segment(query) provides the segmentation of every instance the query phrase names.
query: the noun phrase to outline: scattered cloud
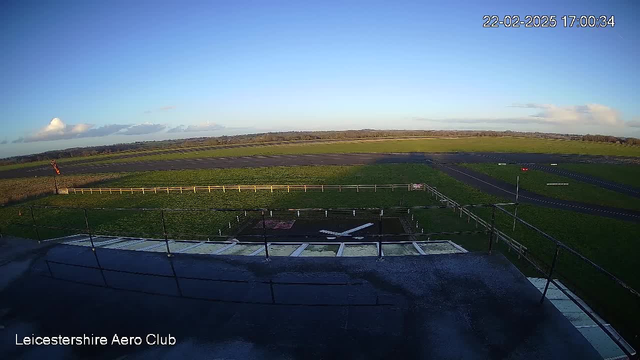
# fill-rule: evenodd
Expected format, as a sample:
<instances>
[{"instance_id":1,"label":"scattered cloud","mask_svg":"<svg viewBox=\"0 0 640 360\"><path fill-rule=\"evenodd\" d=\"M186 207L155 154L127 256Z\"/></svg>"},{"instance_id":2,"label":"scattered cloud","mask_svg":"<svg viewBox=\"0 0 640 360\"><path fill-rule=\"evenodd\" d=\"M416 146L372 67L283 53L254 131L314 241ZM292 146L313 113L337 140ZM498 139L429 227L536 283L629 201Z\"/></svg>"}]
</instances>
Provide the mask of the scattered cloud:
<instances>
[{"instance_id":1,"label":"scattered cloud","mask_svg":"<svg viewBox=\"0 0 640 360\"><path fill-rule=\"evenodd\" d=\"M620 113L617 110L601 104L591 104L562 107L550 104L530 104L514 104L509 107L540 110L536 113L528 116L512 117L470 118L454 118L444 119L414 118L414 120L423 121L449 122L466 123L499 123L522 124L569 125L588 125L611 126L621 127L625 125Z\"/></svg>"},{"instance_id":2,"label":"scattered cloud","mask_svg":"<svg viewBox=\"0 0 640 360\"><path fill-rule=\"evenodd\" d=\"M111 135L116 133L122 130L130 127L130 125L111 124L113 125L106 125L101 127L89 129L86 133L80 135L79 137L101 137Z\"/></svg>"},{"instance_id":3,"label":"scattered cloud","mask_svg":"<svg viewBox=\"0 0 640 360\"><path fill-rule=\"evenodd\" d=\"M182 125L172 128L167 131L170 133L193 132L214 131L224 129L222 125L210 122L206 122L201 124L193 125L187 125L189 126Z\"/></svg>"},{"instance_id":4,"label":"scattered cloud","mask_svg":"<svg viewBox=\"0 0 640 360\"><path fill-rule=\"evenodd\" d=\"M118 134L127 135L144 135L158 132L164 130L167 126L160 124L145 123L142 124L130 126L125 129Z\"/></svg>"},{"instance_id":5,"label":"scattered cloud","mask_svg":"<svg viewBox=\"0 0 640 360\"><path fill-rule=\"evenodd\" d=\"M67 125L60 118L53 118L49 123L49 124L34 134L24 138L24 142L30 142L56 140L70 139L86 132L93 127L93 125L85 124Z\"/></svg>"},{"instance_id":6,"label":"scattered cloud","mask_svg":"<svg viewBox=\"0 0 640 360\"><path fill-rule=\"evenodd\" d=\"M532 118L556 124L579 125L597 125L620 126L624 125L620 113L616 110L607 106L599 104L589 104L564 107L548 104L524 104L520 105L512 105L516 107L542 110L536 114L529 116Z\"/></svg>"},{"instance_id":7,"label":"scattered cloud","mask_svg":"<svg viewBox=\"0 0 640 360\"><path fill-rule=\"evenodd\" d=\"M67 124L59 118L53 118L48 125L33 134L13 140L12 143L26 143L44 141L63 140L96 137L101 137L118 134L131 135L140 135L154 133L166 129L165 125L147 123L138 125L113 124L97 127L91 124Z\"/></svg>"}]
</instances>

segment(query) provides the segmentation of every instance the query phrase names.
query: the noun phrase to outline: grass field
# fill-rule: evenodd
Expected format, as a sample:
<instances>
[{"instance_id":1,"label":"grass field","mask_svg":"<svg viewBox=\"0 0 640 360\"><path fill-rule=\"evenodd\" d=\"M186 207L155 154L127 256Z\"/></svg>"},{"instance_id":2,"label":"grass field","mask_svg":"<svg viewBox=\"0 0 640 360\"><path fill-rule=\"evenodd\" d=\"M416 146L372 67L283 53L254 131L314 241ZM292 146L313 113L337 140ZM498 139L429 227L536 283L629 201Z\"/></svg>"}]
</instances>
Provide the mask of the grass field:
<instances>
[{"instance_id":1,"label":"grass field","mask_svg":"<svg viewBox=\"0 0 640 360\"><path fill-rule=\"evenodd\" d=\"M603 164L559 164L558 166L564 169L600 178L606 180L608 180L632 186L640 189L640 165L625 165Z\"/></svg>"},{"instance_id":2,"label":"grass field","mask_svg":"<svg viewBox=\"0 0 640 360\"><path fill-rule=\"evenodd\" d=\"M55 186L53 177L35 177L31 178L0 179L0 205L23 200L31 197L54 193ZM61 176L57 177L57 183L60 188L67 187L76 187L115 178L120 174L95 174L93 175L83 175Z\"/></svg>"},{"instance_id":3,"label":"grass field","mask_svg":"<svg viewBox=\"0 0 640 360\"><path fill-rule=\"evenodd\" d=\"M467 151L490 152L528 152L551 153L566 153L600 155L640 156L640 147L626 146L622 145L559 140L503 137L499 138L488 138L455 138L445 139L441 138L427 139L369 141L310 144L281 145L209 150L185 153L176 153L160 154L121 159L111 159L95 162L102 163L147 161L215 157L296 154L347 153L376 153L399 152L446 152Z\"/></svg>"},{"instance_id":4,"label":"grass field","mask_svg":"<svg viewBox=\"0 0 640 360\"><path fill-rule=\"evenodd\" d=\"M502 166L495 164L461 164L465 167L488 175L514 185L516 184L516 177L520 175L520 188L543 195L560 199L635 210L640 210L640 200L620 193L559 175L553 174L538 170L531 169L526 172L521 172L521 165L508 165ZM569 183L569 186L547 186L546 183Z\"/></svg>"},{"instance_id":5,"label":"grass field","mask_svg":"<svg viewBox=\"0 0 640 360\"><path fill-rule=\"evenodd\" d=\"M28 206L32 204L84 207L127 208L208 208L217 207L236 208L259 207L284 208L307 207L385 207L435 204L434 200L425 192L313 192L249 192L162 194L107 194L50 196L19 205L0 208L0 225L4 232L34 238ZM425 182L462 203L482 203L506 200L484 194L428 166L409 164L359 166L311 166L307 167L218 170L191 170L164 172L131 173L119 178L103 181L104 186L147 186L250 183L311 183L356 184ZM636 254L640 251L637 235L640 231L640 224L530 205L521 205L517 213L621 278L634 288L640 288L640 280L637 276ZM634 331L631 325L640 321L640 313L628 311L637 305L637 300L567 253L562 253L556 272L584 298L627 335ZM90 226L95 233L163 237L159 210L136 212L105 210L88 210ZM239 213L185 212L167 212L166 217L167 232L183 238L193 234L216 235L219 228L224 232L229 222L235 222ZM505 215L497 212L496 226L529 248L530 253L548 267L555 249L551 242L520 224L512 231L512 220ZM414 215L426 232L465 230L475 229L475 224L447 209L418 211ZM84 218L82 209L47 210L35 209L37 223L84 229ZM488 242L487 234L462 236L447 236L441 238L454 240L470 250L486 251ZM497 248L506 253L527 275L541 276L499 244ZM56 230L42 230L41 236L58 236L70 233ZM489 220L490 209L479 209L475 212Z\"/></svg>"},{"instance_id":6,"label":"grass field","mask_svg":"<svg viewBox=\"0 0 640 360\"><path fill-rule=\"evenodd\" d=\"M82 158L61 159L57 162L61 164L74 161L91 159L93 164L196 158L238 156L290 154L349 153L422 152L453 152L460 151L553 153L597 155L640 156L640 147L615 144L563 140L528 138L502 137L467 137L463 138L440 138L387 140L365 140L282 145L273 145L242 147L223 149L218 146L199 148L203 150L180 153L166 153L175 149L144 151L99 155ZM48 165L46 161L0 166L0 171L26 167ZM140 154L141 156L117 159L120 154Z\"/></svg>"}]
</instances>

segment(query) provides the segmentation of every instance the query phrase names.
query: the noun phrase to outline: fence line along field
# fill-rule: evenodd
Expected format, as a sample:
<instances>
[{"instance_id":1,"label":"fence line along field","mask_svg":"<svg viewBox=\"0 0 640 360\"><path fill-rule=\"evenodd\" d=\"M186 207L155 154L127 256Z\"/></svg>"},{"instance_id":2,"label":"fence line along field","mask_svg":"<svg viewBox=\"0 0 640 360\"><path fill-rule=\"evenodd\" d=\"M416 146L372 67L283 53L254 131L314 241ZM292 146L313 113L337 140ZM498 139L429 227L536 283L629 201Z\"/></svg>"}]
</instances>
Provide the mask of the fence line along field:
<instances>
[{"instance_id":1,"label":"fence line along field","mask_svg":"<svg viewBox=\"0 0 640 360\"><path fill-rule=\"evenodd\" d=\"M345 191L370 191L377 192L378 190L403 191L424 191L427 189L421 184L345 184L341 185L329 184L321 184L299 185L295 184L277 185L224 185L190 186L156 187L150 188L140 187L90 188L66 188L60 189L60 194L109 194L131 194L138 192L152 194L162 193L209 192L220 191L224 193L228 191L240 192L245 191L268 191L273 193L275 191L301 191L305 192L310 191L336 191L340 192Z\"/></svg>"},{"instance_id":2,"label":"fence line along field","mask_svg":"<svg viewBox=\"0 0 640 360\"><path fill-rule=\"evenodd\" d=\"M0 205L4 205L24 200L32 197L49 194L53 194L55 186L53 177L34 177L30 178L0 179ZM102 182L115 179L122 175L110 173L108 174L74 175L68 176L61 176L56 179L58 186L62 188L80 186Z\"/></svg>"}]
</instances>

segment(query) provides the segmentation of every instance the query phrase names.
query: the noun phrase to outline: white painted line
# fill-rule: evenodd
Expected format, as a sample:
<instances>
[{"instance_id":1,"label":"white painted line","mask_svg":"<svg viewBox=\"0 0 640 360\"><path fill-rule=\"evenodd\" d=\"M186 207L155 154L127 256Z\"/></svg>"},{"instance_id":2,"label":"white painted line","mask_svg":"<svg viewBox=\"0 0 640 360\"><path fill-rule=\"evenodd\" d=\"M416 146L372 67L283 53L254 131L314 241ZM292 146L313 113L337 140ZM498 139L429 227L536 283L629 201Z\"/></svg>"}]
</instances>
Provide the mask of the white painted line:
<instances>
[{"instance_id":1,"label":"white painted line","mask_svg":"<svg viewBox=\"0 0 640 360\"><path fill-rule=\"evenodd\" d=\"M264 245L262 246L258 249L247 256L254 256L264 251L265 249ZM268 243L267 246L268 247L272 244Z\"/></svg>"},{"instance_id":2,"label":"white painted line","mask_svg":"<svg viewBox=\"0 0 640 360\"><path fill-rule=\"evenodd\" d=\"M123 238L114 238L116 239L104 241L96 243L95 241L94 244L96 246L106 246L111 244L116 243L123 240Z\"/></svg>"},{"instance_id":3,"label":"white painted line","mask_svg":"<svg viewBox=\"0 0 640 360\"><path fill-rule=\"evenodd\" d=\"M413 245L418 252L422 255L426 255L426 253L415 243L417 242L412 242Z\"/></svg>"},{"instance_id":4,"label":"white painted line","mask_svg":"<svg viewBox=\"0 0 640 360\"><path fill-rule=\"evenodd\" d=\"M345 245L345 243L341 243L337 253L336 255L337 257L341 257L343 253Z\"/></svg>"},{"instance_id":5,"label":"white painted line","mask_svg":"<svg viewBox=\"0 0 640 360\"><path fill-rule=\"evenodd\" d=\"M140 243L147 241L148 240L138 240L134 241L125 241L112 247L109 247L109 249L119 249L128 246Z\"/></svg>"},{"instance_id":6,"label":"white painted line","mask_svg":"<svg viewBox=\"0 0 640 360\"><path fill-rule=\"evenodd\" d=\"M186 251L200 246L206 243L207 242L200 242L195 244L179 250L173 252L176 253L181 253Z\"/></svg>"},{"instance_id":7,"label":"white painted line","mask_svg":"<svg viewBox=\"0 0 640 360\"><path fill-rule=\"evenodd\" d=\"M216 255L236 245L236 243L232 243L219 249L211 253L212 255Z\"/></svg>"},{"instance_id":8,"label":"white painted line","mask_svg":"<svg viewBox=\"0 0 640 360\"><path fill-rule=\"evenodd\" d=\"M577 329L584 328L592 328L599 327L599 325L595 324L591 325L575 325L573 326ZM607 324L603 324L603 326L610 326L610 324L606 323Z\"/></svg>"},{"instance_id":9,"label":"white painted line","mask_svg":"<svg viewBox=\"0 0 640 360\"><path fill-rule=\"evenodd\" d=\"M293 257L298 257L309 245L308 243L304 243L289 256Z\"/></svg>"},{"instance_id":10,"label":"white painted line","mask_svg":"<svg viewBox=\"0 0 640 360\"><path fill-rule=\"evenodd\" d=\"M448 243L459 250L464 253L467 253L468 251L457 244L451 241L447 241Z\"/></svg>"},{"instance_id":11,"label":"white painted line","mask_svg":"<svg viewBox=\"0 0 640 360\"><path fill-rule=\"evenodd\" d=\"M90 238L88 235L87 237L77 240L70 241L63 243L66 244L72 244L81 242L85 241L90 240Z\"/></svg>"},{"instance_id":12,"label":"white painted line","mask_svg":"<svg viewBox=\"0 0 640 360\"><path fill-rule=\"evenodd\" d=\"M159 244L154 244L149 246L137 249L134 251L146 251L157 248L161 246L166 246L166 244L167 243L163 242ZM170 244L175 242L173 241L169 241Z\"/></svg>"},{"instance_id":13,"label":"white painted line","mask_svg":"<svg viewBox=\"0 0 640 360\"><path fill-rule=\"evenodd\" d=\"M61 240L68 238L74 237L76 236L83 235L85 234L73 234L75 235L70 235L62 237L55 238L43 240L43 242L47 242ZM70 241L72 242L67 242L67 244L72 243L77 241Z\"/></svg>"}]
</instances>

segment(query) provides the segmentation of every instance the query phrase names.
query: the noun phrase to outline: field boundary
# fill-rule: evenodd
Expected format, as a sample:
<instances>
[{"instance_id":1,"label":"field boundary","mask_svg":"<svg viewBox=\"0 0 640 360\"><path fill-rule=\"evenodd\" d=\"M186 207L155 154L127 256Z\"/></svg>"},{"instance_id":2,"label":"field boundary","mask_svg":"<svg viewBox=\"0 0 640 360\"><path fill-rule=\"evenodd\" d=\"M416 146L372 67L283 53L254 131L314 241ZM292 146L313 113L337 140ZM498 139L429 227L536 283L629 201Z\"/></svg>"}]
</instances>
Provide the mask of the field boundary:
<instances>
[{"instance_id":1,"label":"field boundary","mask_svg":"<svg viewBox=\"0 0 640 360\"><path fill-rule=\"evenodd\" d=\"M358 192L361 190L373 190L375 193L377 190L406 191L426 191L425 184L414 183L412 184L348 184L342 185L326 184L300 185L296 184L278 185L273 184L263 185L218 185L196 186L137 187L90 188L63 188L59 190L59 194L132 194L138 192L145 193L191 193L219 191L225 192L230 191L236 192L249 191L255 192L259 191L285 191L289 192L294 191L317 191L324 192L325 190L342 192L344 190L354 190Z\"/></svg>"}]
</instances>

